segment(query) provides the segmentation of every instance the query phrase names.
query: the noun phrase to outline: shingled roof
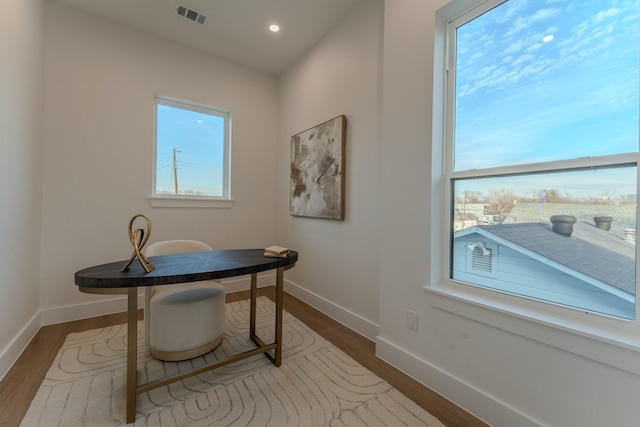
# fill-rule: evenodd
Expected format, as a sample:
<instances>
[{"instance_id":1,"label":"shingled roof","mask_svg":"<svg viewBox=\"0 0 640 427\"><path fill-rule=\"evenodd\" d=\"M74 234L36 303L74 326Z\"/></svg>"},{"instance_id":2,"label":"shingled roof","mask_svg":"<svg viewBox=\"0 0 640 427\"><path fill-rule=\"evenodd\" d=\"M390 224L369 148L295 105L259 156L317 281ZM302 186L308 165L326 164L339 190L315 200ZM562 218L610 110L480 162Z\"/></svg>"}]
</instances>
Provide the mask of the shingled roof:
<instances>
[{"instance_id":1,"label":"shingled roof","mask_svg":"<svg viewBox=\"0 0 640 427\"><path fill-rule=\"evenodd\" d=\"M572 270L576 277L584 275L635 296L635 245L619 235L599 229L586 221L578 220L574 225L574 232L569 238L553 232L549 224L537 222L475 226L457 233L457 237L476 232L518 251L529 253L544 262Z\"/></svg>"},{"instance_id":2,"label":"shingled roof","mask_svg":"<svg viewBox=\"0 0 640 427\"><path fill-rule=\"evenodd\" d=\"M550 224L549 218L554 215L559 215L563 214L575 216L578 220L587 223L592 223L593 217L605 215L614 218L613 224L618 226L620 230L627 228L636 228L636 211L635 204L582 204L576 203L572 204L564 203L518 203L513 208L506 216L503 223L507 224L514 223L519 223L540 222Z\"/></svg>"}]
</instances>

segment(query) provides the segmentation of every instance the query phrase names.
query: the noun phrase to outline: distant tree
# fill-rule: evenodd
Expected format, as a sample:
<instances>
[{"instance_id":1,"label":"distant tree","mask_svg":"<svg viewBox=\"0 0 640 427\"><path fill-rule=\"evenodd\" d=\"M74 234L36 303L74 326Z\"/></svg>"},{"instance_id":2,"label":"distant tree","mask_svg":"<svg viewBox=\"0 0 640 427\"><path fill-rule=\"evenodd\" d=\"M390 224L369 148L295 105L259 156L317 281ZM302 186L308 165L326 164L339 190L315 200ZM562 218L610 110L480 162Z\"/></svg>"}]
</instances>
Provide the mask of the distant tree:
<instances>
[{"instance_id":1,"label":"distant tree","mask_svg":"<svg viewBox=\"0 0 640 427\"><path fill-rule=\"evenodd\" d=\"M620 197L620 199L622 203L635 203L636 201L636 195L634 194L628 194Z\"/></svg>"},{"instance_id":2,"label":"distant tree","mask_svg":"<svg viewBox=\"0 0 640 427\"><path fill-rule=\"evenodd\" d=\"M591 204L608 205L613 205L619 203L619 199L615 197L616 190L603 190L595 196L591 196L584 201Z\"/></svg>"},{"instance_id":3,"label":"distant tree","mask_svg":"<svg viewBox=\"0 0 640 427\"><path fill-rule=\"evenodd\" d=\"M456 203L461 205L466 204L474 204L485 203L486 199L482 192L478 191L466 190L456 195Z\"/></svg>"},{"instance_id":4,"label":"distant tree","mask_svg":"<svg viewBox=\"0 0 640 427\"><path fill-rule=\"evenodd\" d=\"M519 199L513 191L505 188L501 188L499 189L490 189L488 193L487 201L489 205L487 212L494 215L504 215L509 213L513 208Z\"/></svg>"},{"instance_id":5,"label":"distant tree","mask_svg":"<svg viewBox=\"0 0 640 427\"><path fill-rule=\"evenodd\" d=\"M556 189L544 189L538 191L537 196L537 201L544 203L566 203L571 202L571 196L564 196Z\"/></svg>"}]
</instances>

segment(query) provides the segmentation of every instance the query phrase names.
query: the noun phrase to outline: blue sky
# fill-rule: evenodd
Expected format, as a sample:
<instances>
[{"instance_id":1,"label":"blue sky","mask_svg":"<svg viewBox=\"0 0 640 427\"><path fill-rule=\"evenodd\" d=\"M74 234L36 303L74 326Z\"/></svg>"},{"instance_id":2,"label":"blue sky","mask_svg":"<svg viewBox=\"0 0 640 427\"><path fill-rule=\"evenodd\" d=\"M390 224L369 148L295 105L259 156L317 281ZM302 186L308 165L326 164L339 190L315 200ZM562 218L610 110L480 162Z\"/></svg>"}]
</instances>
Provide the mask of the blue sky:
<instances>
[{"instance_id":1,"label":"blue sky","mask_svg":"<svg viewBox=\"0 0 640 427\"><path fill-rule=\"evenodd\" d=\"M194 192L210 196L222 196L223 160L224 128L224 119L216 116L158 104L157 119L157 157L156 182L157 192L167 191L174 192L173 165L173 149L176 148L177 169L179 193Z\"/></svg>"},{"instance_id":2,"label":"blue sky","mask_svg":"<svg viewBox=\"0 0 640 427\"><path fill-rule=\"evenodd\" d=\"M544 0L511 0L457 29L456 108L456 170L513 165L524 163L633 152L638 150L639 59L640 33L638 0L603 1ZM620 194L635 193L635 167L622 172L593 174L601 192L608 185L616 185Z\"/></svg>"}]
</instances>

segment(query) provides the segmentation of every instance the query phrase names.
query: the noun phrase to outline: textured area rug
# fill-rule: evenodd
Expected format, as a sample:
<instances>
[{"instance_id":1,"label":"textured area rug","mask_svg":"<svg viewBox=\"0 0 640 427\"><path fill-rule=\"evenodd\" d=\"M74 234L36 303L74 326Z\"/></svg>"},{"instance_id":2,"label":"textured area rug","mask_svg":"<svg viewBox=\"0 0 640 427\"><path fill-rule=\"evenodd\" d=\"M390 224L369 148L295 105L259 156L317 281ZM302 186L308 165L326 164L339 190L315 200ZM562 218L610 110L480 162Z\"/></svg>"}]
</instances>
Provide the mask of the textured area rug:
<instances>
[{"instance_id":1,"label":"textured area rug","mask_svg":"<svg viewBox=\"0 0 640 427\"><path fill-rule=\"evenodd\" d=\"M284 312L282 367L275 367L263 354L137 396L137 414L135 426L370 426L443 426L440 422L390 385L318 335L296 318ZM126 363L126 325L118 325L69 335L50 368L21 425L25 427L44 426L124 426ZM222 344L213 351L201 357L182 362L161 362L151 357L144 342L142 321L138 323L138 363L139 381L147 381L227 357L255 347L248 337L249 301L227 303L225 328ZM272 342L275 306L267 297L259 297L258 302L258 335L267 342Z\"/></svg>"}]
</instances>

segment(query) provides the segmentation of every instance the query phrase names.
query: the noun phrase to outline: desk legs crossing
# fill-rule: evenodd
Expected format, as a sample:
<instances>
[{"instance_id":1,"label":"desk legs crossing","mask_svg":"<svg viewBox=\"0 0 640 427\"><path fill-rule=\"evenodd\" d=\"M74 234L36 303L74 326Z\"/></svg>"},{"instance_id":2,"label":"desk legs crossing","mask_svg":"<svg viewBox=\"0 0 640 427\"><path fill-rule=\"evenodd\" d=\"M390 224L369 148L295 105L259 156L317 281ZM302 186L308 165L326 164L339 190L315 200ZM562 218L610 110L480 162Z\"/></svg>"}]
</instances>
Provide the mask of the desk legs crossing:
<instances>
[{"instance_id":1,"label":"desk legs crossing","mask_svg":"<svg viewBox=\"0 0 640 427\"><path fill-rule=\"evenodd\" d=\"M127 373L126 396L126 420L127 424L135 422L136 410L136 400L137 394L146 392L164 385L184 379L262 353L267 357L277 366L281 366L282 356L283 303L283 272L294 265L277 268L276 279L276 295L275 332L274 343L266 344L256 336L256 325L257 277L256 273L251 274L250 307L250 338L259 347L224 360L191 371L178 374L171 377L139 385L137 383L137 287L132 287L127 290L128 297L127 322ZM274 349L273 357L269 352Z\"/></svg>"},{"instance_id":2,"label":"desk legs crossing","mask_svg":"<svg viewBox=\"0 0 640 427\"><path fill-rule=\"evenodd\" d=\"M266 344L256 334L256 310L257 288L257 279L253 273L251 281L250 312L250 339L260 348L265 348L264 355L272 361L276 367L281 366L282 354L282 338L283 316L283 272L288 268L277 268L276 291L275 328L274 342L270 345ZM268 352L272 349L274 350L273 356ZM266 347L270 347L268 351Z\"/></svg>"}]
</instances>

